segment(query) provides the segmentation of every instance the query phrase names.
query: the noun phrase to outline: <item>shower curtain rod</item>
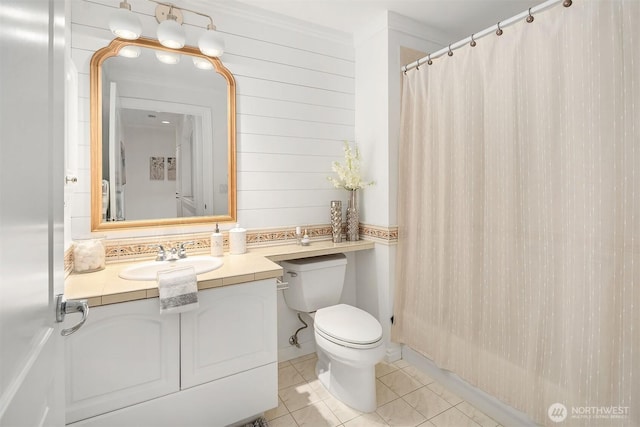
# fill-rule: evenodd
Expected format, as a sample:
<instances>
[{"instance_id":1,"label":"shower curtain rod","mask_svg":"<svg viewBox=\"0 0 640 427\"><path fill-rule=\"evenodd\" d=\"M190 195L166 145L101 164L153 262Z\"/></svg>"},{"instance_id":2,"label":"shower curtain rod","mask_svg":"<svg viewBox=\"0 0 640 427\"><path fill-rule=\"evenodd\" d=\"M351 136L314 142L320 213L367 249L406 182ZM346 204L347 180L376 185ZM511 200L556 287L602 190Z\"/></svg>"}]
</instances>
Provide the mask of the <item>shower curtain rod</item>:
<instances>
[{"instance_id":1,"label":"shower curtain rod","mask_svg":"<svg viewBox=\"0 0 640 427\"><path fill-rule=\"evenodd\" d=\"M531 8L523 12L496 24L455 43L451 44L447 47L426 56L418 60L401 67L401 71L405 72L413 68L417 68L422 65L445 54L453 55L453 50L462 47L496 31L500 31L506 27L520 21L521 19L530 17L532 23L534 14L550 8L562 2L565 7L571 6L572 0L547 0L547 1Z\"/></svg>"}]
</instances>

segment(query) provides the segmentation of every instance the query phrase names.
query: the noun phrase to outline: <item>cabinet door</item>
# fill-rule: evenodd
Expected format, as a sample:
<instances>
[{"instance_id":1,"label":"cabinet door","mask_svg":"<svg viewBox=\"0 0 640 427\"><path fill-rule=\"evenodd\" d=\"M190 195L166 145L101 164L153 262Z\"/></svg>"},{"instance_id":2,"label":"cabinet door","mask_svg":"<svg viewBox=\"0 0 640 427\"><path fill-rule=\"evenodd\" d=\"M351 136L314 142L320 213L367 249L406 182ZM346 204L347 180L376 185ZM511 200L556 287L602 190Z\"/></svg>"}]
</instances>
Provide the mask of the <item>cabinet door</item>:
<instances>
[{"instance_id":1,"label":"cabinet door","mask_svg":"<svg viewBox=\"0 0 640 427\"><path fill-rule=\"evenodd\" d=\"M171 393L179 390L179 315L159 315L158 298L91 308L85 325L74 334L66 338L65 348L66 378L66 422L69 423ZM67 316L72 323L78 320L73 316Z\"/></svg>"},{"instance_id":2,"label":"cabinet door","mask_svg":"<svg viewBox=\"0 0 640 427\"><path fill-rule=\"evenodd\" d=\"M199 292L199 310L183 313L181 320L181 389L187 388L260 366L275 362L277 358L277 339L276 286L275 279L259 281L213 289Z\"/></svg>"}]
</instances>

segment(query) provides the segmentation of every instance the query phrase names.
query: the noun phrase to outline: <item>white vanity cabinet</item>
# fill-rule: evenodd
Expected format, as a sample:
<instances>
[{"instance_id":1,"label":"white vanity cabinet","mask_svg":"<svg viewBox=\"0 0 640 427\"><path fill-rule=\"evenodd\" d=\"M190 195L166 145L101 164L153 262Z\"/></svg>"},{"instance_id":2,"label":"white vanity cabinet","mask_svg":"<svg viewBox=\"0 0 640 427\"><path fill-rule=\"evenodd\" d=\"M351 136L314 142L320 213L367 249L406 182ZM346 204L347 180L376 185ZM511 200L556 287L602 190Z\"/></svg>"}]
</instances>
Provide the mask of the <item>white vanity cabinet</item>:
<instances>
[{"instance_id":1,"label":"white vanity cabinet","mask_svg":"<svg viewBox=\"0 0 640 427\"><path fill-rule=\"evenodd\" d=\"M181 388L185 389L259 366L266 365L277 361L277 321L275 284L271 285L265 281L258 281L205 291L199 293L199 310L183 313L181 320Z\"/></svg>"},{"instance_id":2,"label":"white vanity cabinet","mask_svg":"<svg viewBox=\"0 0 640 427\"><path fill-rule=\"evenodd\" d=\"M277 311L275 278L198 291L199 308L182 314L160 315L157 298L92 308L86 324L77 333L67 337L67 422L77 426L223 426L242 420L277 406Z\"/></svg>"},{"instance_id":3,"label":"white vanity cabinet","mask_svg":"<svg viewBox=\"0 0 640 427\"><path fill-rule=\"evenodd\" d=\"M179 362L180 358L180 324L178 315L160 316L157 298L91 308L86 324L76 332L65 339L66 413L66 422L69 423L178 391L180 384ZM78 319L74 316L67 316L67 322L73 325Z\"/></svg>"}]
</instances>

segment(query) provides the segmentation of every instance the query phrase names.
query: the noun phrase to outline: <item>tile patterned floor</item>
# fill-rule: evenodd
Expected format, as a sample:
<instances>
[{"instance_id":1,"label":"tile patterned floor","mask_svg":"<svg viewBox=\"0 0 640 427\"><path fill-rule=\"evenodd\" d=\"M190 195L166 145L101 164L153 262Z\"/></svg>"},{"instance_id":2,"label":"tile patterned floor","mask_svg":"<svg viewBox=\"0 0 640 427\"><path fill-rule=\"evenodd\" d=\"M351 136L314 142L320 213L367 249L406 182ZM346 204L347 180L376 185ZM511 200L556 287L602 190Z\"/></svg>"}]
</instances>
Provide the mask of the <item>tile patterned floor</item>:
<instances>
[{"instance_id":1,"label":"tile patterned floor","mask_svg":"<svg viewBox=\"0 0 640 427\"><path fill-rule=\"evenodd\" d=\"M377 409L374 413L363 414L347 406L331 396L318 380L315 374L316 355L312 354L279 364L279 406L265 413L265 417L269 422L270 427L376 427L380 426L403 427L493 427L500 426L497 422L475 408L414 367L403 361L391 363L382 362L376 366Z\"/></svg>"}]
</instances>

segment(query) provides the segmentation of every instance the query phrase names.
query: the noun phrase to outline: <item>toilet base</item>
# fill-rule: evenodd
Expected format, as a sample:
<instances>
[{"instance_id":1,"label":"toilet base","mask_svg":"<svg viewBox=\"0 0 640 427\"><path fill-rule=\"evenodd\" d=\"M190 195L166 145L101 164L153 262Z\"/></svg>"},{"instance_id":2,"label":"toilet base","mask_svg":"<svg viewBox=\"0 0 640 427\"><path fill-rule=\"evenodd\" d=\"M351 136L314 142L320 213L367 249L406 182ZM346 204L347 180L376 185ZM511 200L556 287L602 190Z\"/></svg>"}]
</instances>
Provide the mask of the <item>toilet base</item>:
<instances>
[{"instance_id":1,"label":"toilet base","mask_svg":"<svg viewBox=\"0 0 640 427\"><path fill-rule=\"evenodd\" d=\"M365 350L369 355L376 354L373 358L364 363L360 361L344 361L334 357L329 357L328 353L322 348L327 342L316 346L318 358L316 369L317 376L326 389L337 399L356 410L367 413L375 411L377 407L376 392L375 366L384 356L384 346ZM319 338L316 333L316 341ZM363 350L352 350L357 352ZM329 343L334 346L337 344Z\"/></svg>"}]
</instances>

